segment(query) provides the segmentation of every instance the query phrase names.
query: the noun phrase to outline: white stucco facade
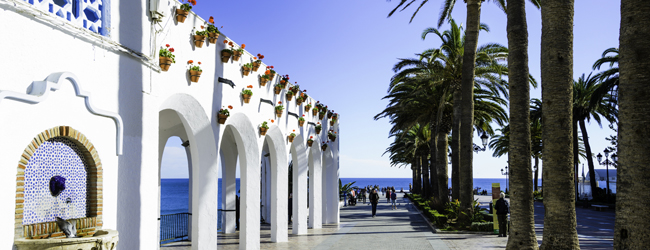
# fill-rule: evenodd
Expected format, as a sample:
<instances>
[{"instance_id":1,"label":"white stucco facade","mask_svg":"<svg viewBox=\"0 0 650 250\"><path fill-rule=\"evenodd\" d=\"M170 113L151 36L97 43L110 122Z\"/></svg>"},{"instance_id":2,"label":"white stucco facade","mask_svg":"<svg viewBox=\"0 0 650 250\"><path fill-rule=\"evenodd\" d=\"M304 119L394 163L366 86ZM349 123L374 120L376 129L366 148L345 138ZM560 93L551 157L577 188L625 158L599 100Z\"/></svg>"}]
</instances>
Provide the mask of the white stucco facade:
<instances>
[{"instance_id":1,"label":"white stucco facade","mask_svg":"<svg viewBox=\"0 0 650 250\"><path fill-rule=\"evenodd\" d=\"M28 145L42 131L58 126L69 126L84 134L94 146L103 167L103 192L102 228L118 230L120 235L119 249L157 249L159 245L160 187L160 163L167 139L174 135L190 143L187 147L190 177L191 240L193 249L214 249L217 245L217 194L223 189L223 209L235 209L235 173L238 161L241 175L241 212L240 249L259 249L260 211L260 178L267 178L262 192L267 192L266 207L261 209L272 225L271 239L275 242L288 241L288 234L308 234L307 228L320 228L324 224L339 223L338 193L339 137L323 151L320 147L327 139L327 130L339 131L338 121L330 128L327 116L321 120L303 108L308 103L316 104L317 98L311 96L301 105L286 100L285 89L277 96L273 91L273 84L279 81L278 76L264 86L259 84L259 75L264 74L265 64L248 76L242 76L241 65L252 60L253 55L245 52L239 61L220 62L220 53L226 36L221 34L216 44L205 43L202 48L196 48L188 37L194 27L205 25L205 20L191 13L184 23L178 23L171 14L180 3L176 1L161 0L165 15L157 24L151 19L149 1L103 0L102 28L107 28L106 35L84 28L53 13L48 13L23 0L0 0L0 28L3 37L0 42L4 57L0 62L0 164L0 200L11 201L18 199L16 185L17 165ZM11 249L15 236L16 203L3 201L0 205L0 249ZM158 49L169 43L175 50L176 61L166 73L158 68ZM200 61L203 71L198 83L190 82L187 65L187 60ZM289 232L287 224L288 192L293 193L293 231ZM217 112L228 105L234 106L225 124L218 124ZM234 214L225 213L223 229L226 233L234 233ZM253 85L251 103L244 103L240 91L248 85ZM293 161L293 190L288 190L288 163ZM285 107L282 116L276 118L274 107L280 100ZM265 136L260 135L258 126L268 120L270 128ZM262 161L268 162L268 174L261 174L260 165ZM316 135L314 127L318 121L323 125L322 133ZM297 136L291 144L286 137L295 130ZM234 87L219 81L219 77L233 81ZM298 118L304 114L306 121L301 128L298 124ZM307 138L314 137L313 147L307 147ZM218 186L218 173L223 177L223 186Z\"/></svg>"}]
</instances>

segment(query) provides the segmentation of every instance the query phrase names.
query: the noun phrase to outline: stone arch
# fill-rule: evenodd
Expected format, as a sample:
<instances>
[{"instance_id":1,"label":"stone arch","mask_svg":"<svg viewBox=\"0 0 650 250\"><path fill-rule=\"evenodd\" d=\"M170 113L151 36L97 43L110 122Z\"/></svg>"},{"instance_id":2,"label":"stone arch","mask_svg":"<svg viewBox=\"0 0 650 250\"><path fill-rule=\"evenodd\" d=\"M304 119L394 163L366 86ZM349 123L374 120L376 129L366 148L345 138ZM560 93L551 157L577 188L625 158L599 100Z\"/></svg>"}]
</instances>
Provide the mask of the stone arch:
<instances>
[{"instance_id":1,"label":"stone arch","mask_svg":"<svg viewBox=\"0 0 650 250\"><path fill-rule=\"evenodd\" d=\"M226 207L227 210L234 209L234 183L237 156L238 156L240 168L240 184L241 188L240 209L240 233L239 238L240 249L259 249L260 245L260 206L259 202L260 192L260 167L259 165L261 152L258 143L257 131L248 117L242 113L234 113L229 117L224 125L220 125L223 129L223 135L220 144L220 150L224 171L222 178L222 185L229 187L233 187L233 190L225 190L223 197L224 202L221 207ZM228 233L234 220L224 217L226 224L224 228L224 232ZM228 183L230 178L233 183Z\"/></svg>"},{"instance_id":2,"label":"stone arch","mask_svg":"<svg viewBox=\"0 0 650 250\"><path fill-rule=\"evenodd\" d=\"M158 109L161 114L166 111L173 111L178 117L189 142L190 161L191 187L192 212L191 221L191 235L192 249L210 248L217 245L217 221L218 217L216 212L217 208L218 178L217 179L218 167L216 159L216 146L214 142L214 135L211 126L210 120L202 106L194 97L186 94L174 94L165 100Z\"/></svg>"},{"instance_id":3,"label":"stone arch","mask_svg":"<svg viewBox=\"0 0 650 250\"><path fill-rule=\"evenodd\" d=\"M302 134L298 134L294 139L290 147L293 163L293 177L292 203L293 225L292 234L299 235L307 234L308 230L307 219L308 214L307 207L307 179L308 163L306 143Z\"/></svg>"},{"instance_id":4,"label":"stone arch","mask_svg":"<svg viewBox=\"0 0 650 250\"><path fill-rule=\"evenodd\" d=\"M288 170L287 151L282 132L279 127L271 124L265 138L265 143L269 143L269 148L271 159L271 183L272 187L271 194L271 242L288 242L288 226L286 222L288 221L288 206L286 201L288 200L288 190L287 186L288 178Z\"/></svg>"},{"instance_id":5,"label":"stone arch","mask_svg":"<svg viewBox=\"0 0 650 250\"><path fill-rule=\"evenodd\" d=\"M82 218L75 218L77 226L77 236L93 235L97 229L101 229L103 224L102 218L103 208L103 173L101 161L99 155L94 146L87 137L80 132L68 126L57 126L44 131L40 133L28 144L23 153L17 167L16 188L15 231L15 239L25 238L29 239L52 238L63 238L65 237L54 221L37 223L29 225L23 225L23 218L25 179L25 171L30 160L41 145L51 139L58 138L64 138L74 143L81 152L87 169L86 190L86 217Z\"/></svg>"},{"instance_id":6,"label":"stone arch","mask_svg":"<svg viewBox=\"0 0 650 250\"><path fill-rule=\"evenodd\" d=\"M339 224L339 205L338 182L338 169L335 164L332 151L330 145L327 149L323 151L322 156L322 160L324 177L325 181L323 182L324 190L324 198L326 206L326 216L323 217L324 223L329 224Z\"/></svg>"},{"instance_id":7,"label":"stone arch","mask_svg":"<svg viewBox=\"0 0 650 250\"><path fill-rule=\"evenodd\" d=\"M308 156L309 178L309 216L308 227L315 229L322 228L323 216L323 197L323 177L322 158L321 156L322 152L320 146L320 138L315 137L312 146L308 148L307 152Z\"/></svg>"}]
</instances>

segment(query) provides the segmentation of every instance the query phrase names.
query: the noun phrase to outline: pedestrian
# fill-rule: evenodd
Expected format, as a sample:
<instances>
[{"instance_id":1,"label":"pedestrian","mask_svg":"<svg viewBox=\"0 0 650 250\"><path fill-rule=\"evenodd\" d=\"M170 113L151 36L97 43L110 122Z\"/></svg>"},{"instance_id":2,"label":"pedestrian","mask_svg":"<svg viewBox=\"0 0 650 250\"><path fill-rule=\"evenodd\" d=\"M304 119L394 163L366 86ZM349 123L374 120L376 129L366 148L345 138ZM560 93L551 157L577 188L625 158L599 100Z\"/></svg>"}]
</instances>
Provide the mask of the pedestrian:
<instances>
[{"instance_id":1,"label":"pedestrian","mask_svg":"<svg viewBox=\"0 0 650 250\"><path fill-rule=\"evenodd\" d=\"M351 204L349 205L356 205L356 193L354 189L352 189L351 194Z\"/></svg>"},{"instance_id":2,"label":"pedestrian","mask_svg":"<svg viewBox=\"0 0 650 250\"><path fill-rule=\"evenodd\" d=\"M413 192L412 188L412 184L410 182L409 185L409 191L408 189L409 193L412 193Z\"/></svg>"},{"instance_id":3,"label":"pedestrian","mask_svg":"<svg viewBox=\"0 0 650 250\"><path fill-rule=\"evenodd\" d=\"M347 198L348 194L346 190L343 195L344 195L344 206L347 206Z\"/></svg>"},{"instance_id":4,"label":"pedestrian","mask_svg":"<svg viewBox=\"0 0 650 250\"><path fill-rule=\"evenodd\" d=\"M291 225L292 219L292 193L289 194L288 203L288 221Z\"/></svg>"},{"instance_id":5,"label":"pedestrian","mask_svg":"<svg viewBox=\"0 0 650 250\"><path fill-rule=\"evenodd\" d=\"M363 204L367 203L366 202L366 189L363 189L362 192L362 196Z\"/></svg>"},{"instance_id":6,"label":"pedestrian","mask_svg":"<svg viewBox=\"0 0 650 250\"><path fill-rule=\"evenodd\" d=\"M387 187L386 192L387 203L390 203L391 197L391 191L389 187L388 189Z\"/></svg>"},{"instance_id":7,"label":"pedestrian","mask_svg":"<svg viewBox=\"0 0 650 250\"><path fill-rule=\"evenodd\" d=\"M393 189L391 193L392 207L393 210L397 209L396 208L396 202L397 196L395 190Z\"/></svg>"},{"instance_id":8,"label":"pedestrian","mask_svg":"<svg viewBox=\"0 0 650 250\"><path fill-rule=\"evenodd\" d=\"M498 221L499 229L499 236L497 237L506 237L507 235L507 221L509 210L509 206L508 202L504 199L505 195L502 191L500 194L500 199L496 201L495 207Z\"/></svg>"},{"instance_id":9,"label":"pedestrian","mask_svg":"<svg viewBox=\"0 0 650 250\"><path fill-rule=\"evenodd\" d=\"M239 230L240 214L240 199L239 195L236 195L236 230ZM238 189L238 193L240 192Z\"/></svg>"},{"instance_id":10,"label":"pedestrian","mask_svg":"<svg viewBox=\"0 0 650 250\"><path fill-rule=\"evenodd\" d=\"M377 205L379 200L379 196L377 192L377 189L373 189L372 193L371 193L369 198L372 206L372 217L374 218L376 217L376 213Z\"/></svg>"}]
</instances>

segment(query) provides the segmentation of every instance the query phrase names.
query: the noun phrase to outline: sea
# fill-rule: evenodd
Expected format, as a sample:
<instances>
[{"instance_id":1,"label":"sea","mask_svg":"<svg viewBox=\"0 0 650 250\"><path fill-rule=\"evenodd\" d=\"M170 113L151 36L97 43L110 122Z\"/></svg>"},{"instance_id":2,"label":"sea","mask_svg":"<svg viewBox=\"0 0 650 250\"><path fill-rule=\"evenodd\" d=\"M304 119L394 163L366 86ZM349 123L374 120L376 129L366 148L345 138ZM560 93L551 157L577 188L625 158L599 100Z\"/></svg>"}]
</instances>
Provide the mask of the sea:
<instances>
[{"instance_id":1,"label":"sea","mask_svg":"<svg viewBox=\"0 0 650 250\"><path fill-rule=\"evenodd\" d=\"M192 212L188 210L189 179L161 179L161 215L179 213ZM409 191L409 184L413 182L411 178L340 178L343 184L354 182L353 187L379 186L380 187L393 187L397 190ZM492 188L492 183L500 183L501 190L505 190L506 182L506 178L474 178L473 185L475 189L479 188L479 191L486 190L491 194ZM218 209L221 209L221 192L218 193ZM240 188L240 180L236 178L236 185L238 191ZM218 187L221 187L221 179L219 179ZM449 186L451 189L451 180L449 180ZM539 180L538 185L541 185L541 180Z\"/></svg>"}]
</instances>

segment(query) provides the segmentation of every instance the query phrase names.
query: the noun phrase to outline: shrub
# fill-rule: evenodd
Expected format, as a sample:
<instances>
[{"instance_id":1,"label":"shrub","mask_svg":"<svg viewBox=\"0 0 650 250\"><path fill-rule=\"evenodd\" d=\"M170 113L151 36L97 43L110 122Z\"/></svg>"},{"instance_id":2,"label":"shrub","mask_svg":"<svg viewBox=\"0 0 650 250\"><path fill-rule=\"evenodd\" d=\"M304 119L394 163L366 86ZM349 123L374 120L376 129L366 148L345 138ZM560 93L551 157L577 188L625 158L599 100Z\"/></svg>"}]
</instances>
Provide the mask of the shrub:
<instances>
[{"instance_id":1,"label":"shrub","mask_svg":"<svg viewBox=\"0 0 650 250\"><path fill-rule=\"evenodd\" d=\"M471 232L472 231L491 232L494 230L493 227L493 222L473 222L470 227Z\"/></svg>"}]
</instances>

